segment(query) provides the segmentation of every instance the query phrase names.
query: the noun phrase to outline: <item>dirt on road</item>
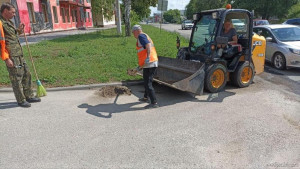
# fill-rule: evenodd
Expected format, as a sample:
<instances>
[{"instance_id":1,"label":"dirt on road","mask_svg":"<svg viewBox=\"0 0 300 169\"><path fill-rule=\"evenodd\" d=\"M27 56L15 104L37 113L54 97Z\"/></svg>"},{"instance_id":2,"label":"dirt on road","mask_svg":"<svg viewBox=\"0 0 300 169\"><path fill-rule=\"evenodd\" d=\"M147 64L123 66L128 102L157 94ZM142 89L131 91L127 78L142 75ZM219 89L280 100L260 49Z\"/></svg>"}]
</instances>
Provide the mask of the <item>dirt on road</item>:
<instances>
[{"instance_id":1,"label":"dirt on road","mask_svg":"<svg viewBox=\"0 0 300 169\"><path fill-rule=\"evenodd\" d=\"M118 95L131 95L131 90L129 89L125 86L105 86L103 87L97 91L97 94L101 97L109 98L114 97Z\"/></svg>"}]
</instances>

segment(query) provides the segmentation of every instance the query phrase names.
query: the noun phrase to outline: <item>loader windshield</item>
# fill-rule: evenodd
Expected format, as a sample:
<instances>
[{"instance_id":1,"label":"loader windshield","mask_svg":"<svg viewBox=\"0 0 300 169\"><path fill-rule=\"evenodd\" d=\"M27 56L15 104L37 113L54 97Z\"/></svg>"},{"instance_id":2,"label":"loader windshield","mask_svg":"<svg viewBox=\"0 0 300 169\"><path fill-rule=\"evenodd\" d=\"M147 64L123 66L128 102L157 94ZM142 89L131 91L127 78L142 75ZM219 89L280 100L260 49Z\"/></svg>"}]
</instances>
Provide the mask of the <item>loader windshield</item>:
<instances>
[{"instance_id":1,"label":"loader windshield","mask_svg":"<svg viewBox=\"0 0 300 169\"><path fill-rule=\"evenodd\" d=\"M212 15L205 15L201 17L201 18L197 23L196 21L195 26L193 35L191 43L191 51L194 52L199 52L205 54L210 54L210 45L212 42L215 36L216 26L216 20L212 18Z\"/></svg>"}]
</instances>

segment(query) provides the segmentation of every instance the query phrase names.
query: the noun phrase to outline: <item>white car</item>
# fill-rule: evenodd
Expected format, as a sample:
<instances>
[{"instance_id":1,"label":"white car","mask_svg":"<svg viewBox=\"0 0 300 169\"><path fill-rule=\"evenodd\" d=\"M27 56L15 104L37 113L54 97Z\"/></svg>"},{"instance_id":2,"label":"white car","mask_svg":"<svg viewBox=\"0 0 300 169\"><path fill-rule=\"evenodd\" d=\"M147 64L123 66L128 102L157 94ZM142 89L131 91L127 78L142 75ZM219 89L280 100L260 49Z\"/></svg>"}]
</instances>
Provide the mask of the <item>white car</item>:
<instances>
[{"instance_id":1,"label":"white car","mask_svg":"<svg viewBox=\"0 0 300 169\"><path fill-rule=\"evenodd\" d=\"M246 31L245 23L241 20L239 19L233 19L231 20L233 25L237 32L242 32Z\"/></svg>"},{"instance_id":2,"label":"white car","mask_svg":"<svg viewBox=\"0 0 300 169\"><path fill-rule=\"evenodd\" d=\"M284 69L288 67L299 67L300 69L300 27L299 27L292 25L288 25L279 24L275 25L267 25L257 26L253 28L253 31L265 37L267 41L266 52L266 61L267 61L271 62L276 69Z\"/></svg>"},{"instance_id":3,"label":"white car","mask_svg":"<svg viewBox=\"0 0 300 169\"><path fill-rule=\"evenodd\" d=\"M181 28L182 26L182 30L187 29L192 29L193 25L194 25L192 21L190 20L184 20L182 23Z\"/></svg>"}]
</instances>

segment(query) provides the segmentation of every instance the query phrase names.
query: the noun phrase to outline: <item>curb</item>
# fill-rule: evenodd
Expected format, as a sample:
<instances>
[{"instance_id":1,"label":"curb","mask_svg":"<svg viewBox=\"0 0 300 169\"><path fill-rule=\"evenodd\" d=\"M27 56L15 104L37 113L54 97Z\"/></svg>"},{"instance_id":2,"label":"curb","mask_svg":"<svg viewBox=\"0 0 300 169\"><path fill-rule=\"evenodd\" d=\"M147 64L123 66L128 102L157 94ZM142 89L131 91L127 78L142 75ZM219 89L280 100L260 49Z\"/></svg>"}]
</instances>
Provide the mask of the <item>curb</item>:
<instances>
[{"instance_id":1,"label":"curb","mask_svg":"<svg viewBox=\"0 0 300 169\"><path fill-rule=\"evenodd\" d=\"M49 92L61 91L74 90L82 90L98 88L106 86L114 86L118 85L127 86L131 86L143 84L143 83L142 79L141 81L135 81L123 82L105 83L95 84L85 85L81 85L66 87L48 88L46 88L46 91ZM12 88L0 88L0 93L3 92L13 92ZM36 89L33 90L36 91Z\"/></svg>"}]
</instances>

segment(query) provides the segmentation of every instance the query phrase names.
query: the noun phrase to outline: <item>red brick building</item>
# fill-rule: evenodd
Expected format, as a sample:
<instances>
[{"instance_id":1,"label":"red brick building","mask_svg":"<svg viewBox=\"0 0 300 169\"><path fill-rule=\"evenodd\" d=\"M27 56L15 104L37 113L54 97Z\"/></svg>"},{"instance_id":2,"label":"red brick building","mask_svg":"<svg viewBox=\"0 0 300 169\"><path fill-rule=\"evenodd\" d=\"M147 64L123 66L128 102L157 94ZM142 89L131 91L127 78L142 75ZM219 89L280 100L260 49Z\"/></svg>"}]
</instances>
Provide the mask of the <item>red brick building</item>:
<instances>
[{"instance_id":1,"label":"red brick building","mask_svg":"<svg viewBox=\"0 0 300 169\"><path fill-rule=\"evenodd\" d=\"M25 23L25 33L33 33L50 31L63 30L78 28L85 28L93 26L91 8L91 0L5 0L11 2L16 8L16 16L14 20L17 27L21 23Z\"/></svg>"}]
</instances>

